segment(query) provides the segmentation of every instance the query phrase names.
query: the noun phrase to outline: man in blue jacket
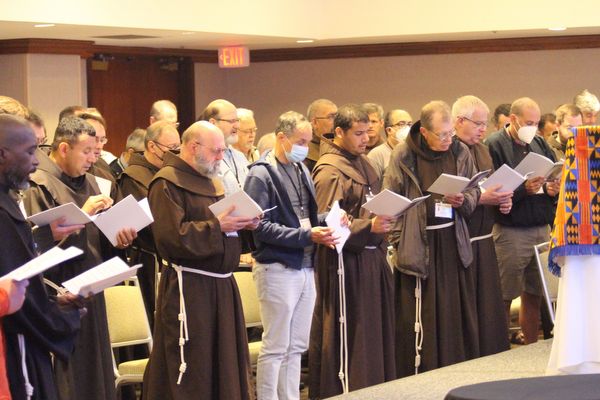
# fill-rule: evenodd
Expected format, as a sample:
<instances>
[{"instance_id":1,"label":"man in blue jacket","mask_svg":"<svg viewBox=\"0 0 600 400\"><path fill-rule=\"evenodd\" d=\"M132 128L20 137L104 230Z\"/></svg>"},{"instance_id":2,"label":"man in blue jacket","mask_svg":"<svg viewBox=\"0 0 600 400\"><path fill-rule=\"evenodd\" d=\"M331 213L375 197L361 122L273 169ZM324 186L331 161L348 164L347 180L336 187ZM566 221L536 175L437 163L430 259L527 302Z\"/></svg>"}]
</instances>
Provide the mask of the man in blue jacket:
<instances>
[{"instance_id":1,"label":"man in blue jacket","mask_svg":"<svg viewBox=\"0 0 600 400\"><path fill-rule=\"evenodd\" d=\"M312 129L310 124L300 113L289 111L279 117L276 130L276 140L274 149L263 155L251 168L245 182L244 190L264 209L276 208L266 213L253 235L255 247L253 253L256 263L253 269L253 276L257 287L264 330L257 368L257 389L258 399L299 399L301 354L307 350L312 317L316 296L313 268L314 243L333 247L336 242L331 229L323 226L326 214L318 215L313 183L307 168L302 162L308 153L308 146L312 138Z\"/></svg>"}]
</instances>

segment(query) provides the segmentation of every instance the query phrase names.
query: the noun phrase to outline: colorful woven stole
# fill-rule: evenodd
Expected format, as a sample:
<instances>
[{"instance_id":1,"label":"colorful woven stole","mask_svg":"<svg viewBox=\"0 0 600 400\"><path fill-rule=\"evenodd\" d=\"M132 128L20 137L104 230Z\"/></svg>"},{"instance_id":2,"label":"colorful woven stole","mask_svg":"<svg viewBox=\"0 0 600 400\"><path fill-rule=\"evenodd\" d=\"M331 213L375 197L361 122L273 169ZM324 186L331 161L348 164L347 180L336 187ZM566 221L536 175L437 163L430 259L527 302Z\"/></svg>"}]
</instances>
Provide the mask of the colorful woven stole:
<instances>
[{"instance_id":1,"label":"colorful woven stole","mask_svg":"<svg viewBox=\"0 0 600 400\"><path fill-rule=\"evenodd\" d=\"M600 254L600 198L599 194L600 186L600 126L583 126L577 128L573 128L574 136L568 140L558 203L554 225L550 243L549 268L553 274L560 276L560 270L564 256L573 255L594 255Z\"/></svg>"}]
</instances>

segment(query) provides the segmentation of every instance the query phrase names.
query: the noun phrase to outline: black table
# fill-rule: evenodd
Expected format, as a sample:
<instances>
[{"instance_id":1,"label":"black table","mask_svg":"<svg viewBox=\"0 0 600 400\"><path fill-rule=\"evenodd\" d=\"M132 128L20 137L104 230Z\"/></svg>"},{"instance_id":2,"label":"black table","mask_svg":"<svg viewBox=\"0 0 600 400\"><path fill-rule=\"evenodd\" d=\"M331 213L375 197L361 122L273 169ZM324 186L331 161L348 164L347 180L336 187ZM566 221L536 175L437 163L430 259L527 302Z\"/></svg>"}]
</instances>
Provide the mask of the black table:
<instances>
[{"instance_id":1,"label":"black table","mask_svg":"<svg viewBox=\"0 0 600 400\"><path fill-rule=\"evenodd\" d=\"M532 400L567 400L571 399L584 400L600 400L600 374L589 374L587 375L574 375L552 376L506 380L489 382L459 387L452 390L446 395L445 400L519 400L523 399Z\"/></svg>"}]
</instances>

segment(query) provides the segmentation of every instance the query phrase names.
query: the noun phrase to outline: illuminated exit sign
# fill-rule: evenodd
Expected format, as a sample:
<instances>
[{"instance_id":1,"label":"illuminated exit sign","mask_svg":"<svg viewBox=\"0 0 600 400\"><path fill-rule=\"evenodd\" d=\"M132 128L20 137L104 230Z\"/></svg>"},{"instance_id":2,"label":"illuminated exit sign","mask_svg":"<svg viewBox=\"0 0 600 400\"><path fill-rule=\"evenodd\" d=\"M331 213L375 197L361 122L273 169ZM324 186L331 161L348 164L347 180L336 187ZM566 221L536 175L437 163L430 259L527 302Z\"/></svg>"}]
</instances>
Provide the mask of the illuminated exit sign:
<instances>
[{"instance_id":1,"label":"illuminated exit sign","mask_svg":"<svg viewBox=\"0 0 600 400\"><path fill-rule=\"evenodd\" d=\"M249 49L246 47L236 46L238 47L229 47L219 48L218 52L219 68L235 68L246 67L250 65Z\"/></svg>"}]
</instances>

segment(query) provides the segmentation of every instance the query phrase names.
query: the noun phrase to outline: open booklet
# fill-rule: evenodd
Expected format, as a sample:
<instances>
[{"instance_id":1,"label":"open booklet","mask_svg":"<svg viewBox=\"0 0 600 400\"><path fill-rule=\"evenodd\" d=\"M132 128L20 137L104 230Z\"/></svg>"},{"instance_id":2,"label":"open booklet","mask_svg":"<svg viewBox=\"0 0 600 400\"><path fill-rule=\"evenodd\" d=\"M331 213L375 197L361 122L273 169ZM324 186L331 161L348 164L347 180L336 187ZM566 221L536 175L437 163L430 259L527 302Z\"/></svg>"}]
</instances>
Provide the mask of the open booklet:
<instances>
[{"instance_id":1,"label":"open booklet","mask_svg":"<svg viewBox=\"0 0 600 400\"><path fill-rule=\"evenodd\" d=\"M276 206L267 210L263 210L245 191L241 190L222 199L217 202L210 205L208 207L215 216L217 216L227 211L231 206L235 206L235 208L231 214L232 216L239 217L256 218L266 212L273 210Z\"/></svg>"},{"instance_id":2,"label":"open booklet","mask_svg":"<svg viewBox=\"0 0 600 400\"><path fill-rule=\"evenodd\" d=\"M62 283L62 286L71 293L85 297L96 294L107 288L115 285L135 275L137 270L143 265L140 264L130 267L119 257L115 257L95 267L88 270L77 276Z\"/></svg>"},{"instance_id":3,"label":"open booklet","mask_svg":"<svg viewBox=\"0 0 600 400\"><path fill-rule=\"evenodd\" d=\"M470 179L465 177L442 173L427 190L429 192L444 195L448 195L460 193L477 186L479 182L487 176L488 176L491 170L484 170L486 171L481 171L476 174Z\"/></svg>"},{"instance_id":4,"label":"open booklet","mask_svg":"<svg viewBox=\"0 0 600 400\"><path fill-rule=\"evenodd\" d=\"M91 217L73 203L68 203L36 214L29 217L27 219L39 226L43 226L47 225L51 222L64 217L65 221L63 225L67 226L69 225L86 224L93 221L114 246L117 244L117 232L124 228L133 228L138 232L153 222L153 217L146 197L138 202L131 194L125 198L111 207L107 210Z\"/></svg>"},{"instance_id":5,"label":"open booklet","mask_svg":"<svg viewBox=\"0 0 600 400\"><path fill-rule=\"evenodd\" d=\"M515 190L532 175L532 172L523 175L504 163L499 169L495 171L492 175L480 184L481 188L485 190L497 185L501 185L497 192L511 192Z\"/></svg>"},{"instance_id":6,"label":"open booklet","mask_svg":"<svg viewBox=\"0 0 600 400\"><path fill-rule=\"evenodd\" d=\"M404 212L428 198L430 195L419 197L412 200L386 189L385 189L361 206L376 215L387 216L396 216Z\"/></svg>"},{"instance_id":7,"label":"open booklet","mask_svg":"<svg viewBox=\"0 0 600 400\"><path fill-rule=\"evenodd\" d=\"M347 226L343 226L341 223L342 211L337 200L332 205L330 210L325 220L328 227L332 228L334 232L334 236L339 237L338 242L336 245L336 250L338 254L341 254L343 247L345 243L348 239L350 235L350 230Z\"/></svg>"},{"instance_id":8,"label":"open booklet","mask_svg":"<svg viewBox=\"0 0 600 400\"><path fill-rule=\"evenodd\" d=\"M550 159L542 155L533 152L529 152L527 155L514 169L522 175L525 175L531 172L531 178L539 177L543 177L547 179L554 179L559 178L564 164L564 160L554 162Z\"/></svg>"},{"instance_id":9,"label":"open booklet","mask_svg":"<svg viewBox=\"0 0 600 400\"><path fill-rule=\"evenodd\" d=\"M23 281L41 273L63 262L83 254L83 250L72 246L66 249L56 246L33 259L2 277L0 279L12 279L16 281Z\"/></svg>"}]
</instances>

